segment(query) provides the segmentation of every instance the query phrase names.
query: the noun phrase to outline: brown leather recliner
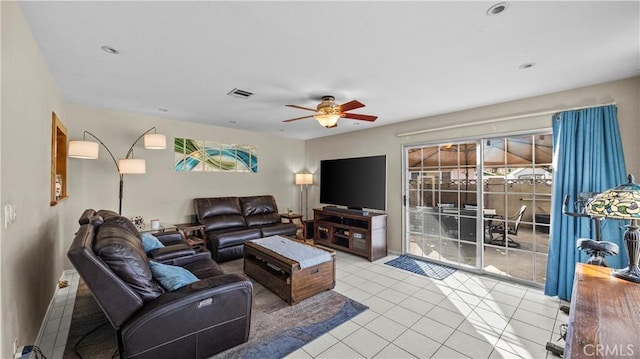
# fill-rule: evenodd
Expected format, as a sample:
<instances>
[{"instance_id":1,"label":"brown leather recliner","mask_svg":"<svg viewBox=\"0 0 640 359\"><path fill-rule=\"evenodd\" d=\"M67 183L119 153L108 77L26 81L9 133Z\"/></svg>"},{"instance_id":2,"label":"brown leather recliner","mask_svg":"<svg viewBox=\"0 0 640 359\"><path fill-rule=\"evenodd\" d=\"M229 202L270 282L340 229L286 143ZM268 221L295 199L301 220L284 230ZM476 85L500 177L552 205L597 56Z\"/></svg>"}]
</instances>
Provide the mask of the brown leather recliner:
<instances>
[{"instance_id":1,"label":"brown leather recliner","mask_svg":"<svg viewBox=\"0 0 640 359\"><path fill-rule=\"evenodd\" d=\"M153 278L137 231L131 222L123 217L110 217L106 220L101 216L85 211L80 221L81 225L68 252L69 258L115 330L120 358L205 358L246 341L249 335L252 299L252 284L246 277L236 274L225 274L209 256L196 255L189 260L182 261L182 267L193 273L200 280L173 291L167 291Z\"/></svg>"},{"instance_id":2,"label":"brown leather recliner","mask_svg":"<svg viewBox=\"0 0 640 359\"><path fill-rule=\"evenodd\" d=\"M207 246L216 262L222 262L243 257L244 241L276 235L291 236L296 236L297 228L293 223L282 223L274 195L259 195L257 196L198 198L194 199L195 212L199 221L204 227L207 242Z\"/></svg>"}]
</instances>

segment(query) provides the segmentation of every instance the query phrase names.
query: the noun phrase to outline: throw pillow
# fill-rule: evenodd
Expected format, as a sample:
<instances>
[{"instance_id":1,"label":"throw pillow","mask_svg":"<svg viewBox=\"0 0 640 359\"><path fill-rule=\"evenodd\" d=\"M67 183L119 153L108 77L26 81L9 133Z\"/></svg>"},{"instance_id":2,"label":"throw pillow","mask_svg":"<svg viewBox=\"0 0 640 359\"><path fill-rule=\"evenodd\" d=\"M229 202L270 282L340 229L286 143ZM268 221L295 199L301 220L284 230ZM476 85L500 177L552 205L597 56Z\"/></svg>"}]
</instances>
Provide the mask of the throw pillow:
<instances>
[{"instance_id":1,"label":"throw pillow","mask_svg":"<svg viewBox=\"0 0 640 359\"><path fill-rule=\"evenodd\" d=\"M187 270L181 267L159 263L154 261L149 261L149 265L154 278L158 280L163 287L168 291L172 291L195 282L199 280L196 276Z\"/></svg>"},{"instance_id":2,"label":"throw pillow","mask_svg":"<svg viewBox=\"0 0 640 359\"><path fill-rule=\"evenodd\" d=\"M141 232L140 236L142 240L143 250L144 248L145 253L149 253L152 250L165 247L156 237L151 234L147 232Z\"/></svg>"}]
</instances>

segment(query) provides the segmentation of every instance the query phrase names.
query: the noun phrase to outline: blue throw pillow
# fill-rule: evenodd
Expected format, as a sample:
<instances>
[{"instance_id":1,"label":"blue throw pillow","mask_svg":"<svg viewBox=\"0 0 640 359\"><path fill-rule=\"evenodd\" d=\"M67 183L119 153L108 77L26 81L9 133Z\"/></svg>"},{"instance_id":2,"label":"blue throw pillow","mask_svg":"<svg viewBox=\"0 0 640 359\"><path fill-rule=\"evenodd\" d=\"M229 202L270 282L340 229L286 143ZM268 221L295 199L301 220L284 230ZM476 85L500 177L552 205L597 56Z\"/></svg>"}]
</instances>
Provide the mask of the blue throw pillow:
<instances>
[{"instance_id":1,"label":"blue throw pillow","mask_svg":"<svg viewBox=\"0 0 640 359\"><path fill-rule=\"evenodd\" d=\"M147 232L141 232L140 236L142 240L143 250L144 248L145 253L147 253L152 250L160 248L163 248L164 246L156 237L151 234Z\"/></svg>"},{"instance_id":2,"label":"blue throw pillow","mask_svg":"<svg viewBox=\"0 0 640 359\"><path fill-rule=\"evenodd\" d=\"M149 261L149 266L153 275L167 291L172 291L195 282L199 280L196 276L187 270L181 267L164 264L153 261Z\"/></svg>"}]
</instances>

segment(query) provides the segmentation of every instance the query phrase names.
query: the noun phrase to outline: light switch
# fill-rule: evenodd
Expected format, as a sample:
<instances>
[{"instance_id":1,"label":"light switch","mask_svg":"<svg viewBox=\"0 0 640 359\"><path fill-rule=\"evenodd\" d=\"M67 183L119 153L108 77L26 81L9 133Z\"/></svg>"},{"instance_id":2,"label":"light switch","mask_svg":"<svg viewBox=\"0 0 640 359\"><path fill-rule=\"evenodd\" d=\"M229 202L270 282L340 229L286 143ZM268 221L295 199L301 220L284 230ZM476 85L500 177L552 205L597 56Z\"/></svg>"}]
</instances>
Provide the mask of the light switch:
<instances>
[{"instance_id":1,"label":"light switch","mask_svg":"<svg viewBox=\"0 0 640 359\"><path fill-rule=\"evenodd\" d=\"M10 205L5 205L4 208L4 228L6 229L11 222L12 216L12 206Z\"/></svg>"},{"instance_id":2,"label":"light switch","mask_svg":"<svg viewBox=\"0 0 640 359\"><path fill-rule=\"evenodd\" d=\"M9 204L4 206L4 226L5 230L7 228L9 224L11 224L15 223L16 219L16 209L14 206Z\"/></svg>"}]
</instances>

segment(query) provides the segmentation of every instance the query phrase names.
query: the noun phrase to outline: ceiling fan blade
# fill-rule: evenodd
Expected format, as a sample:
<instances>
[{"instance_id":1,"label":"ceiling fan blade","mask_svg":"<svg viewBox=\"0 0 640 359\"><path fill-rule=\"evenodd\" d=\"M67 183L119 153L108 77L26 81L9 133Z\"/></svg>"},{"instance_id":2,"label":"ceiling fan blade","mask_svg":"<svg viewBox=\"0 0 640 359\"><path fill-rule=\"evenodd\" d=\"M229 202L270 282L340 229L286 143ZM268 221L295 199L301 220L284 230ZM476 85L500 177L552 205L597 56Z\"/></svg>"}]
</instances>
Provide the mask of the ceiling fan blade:
<instances>
[{"instance_id":1,"label":"ceiling fan blade","mask_svg":"<svg viewBox=\"0 0 640 359\"><path fill-rule=\"evenodd\" d=\"M315 112L318 110L310 108L297 105L286 105L284 106L290 107L306 110L312 111Z\"/></svg>"},{"instance_id":2,"label":"ceiling fan blade","mask_svg":"<svg viewBox=\"0 0 640 359\"><path fill-rule=\"evenodd\" d=\"M377 118L377 116L365 115L361 114L345 113L343 115L344 118L367 121L372 122L376 120Z\"/></svg>"},{"instance_id":3,"label":"ceiling fan blade","mask_svg":"<svg viewBox=\"0 0 640 359\"><path fill-rule=\"evenodd\" d=\"M360 102L356 100L353 100L344 104L340 105L340 112L344 112L359 108L365 107L365 105Z\"/></svg>"},{"instance_id":4,"label":"ceiling fan blade","mask_svg":"<svg viewBox=\"0 0 640 359\"><path fill-rule=\"evenodd\" d=\"M304 116L296 118L285 120L282 122L290 122L302 119L310 118L314 116L312 115L308 115L310 116Z\"/></svg>"}]
</instances>

